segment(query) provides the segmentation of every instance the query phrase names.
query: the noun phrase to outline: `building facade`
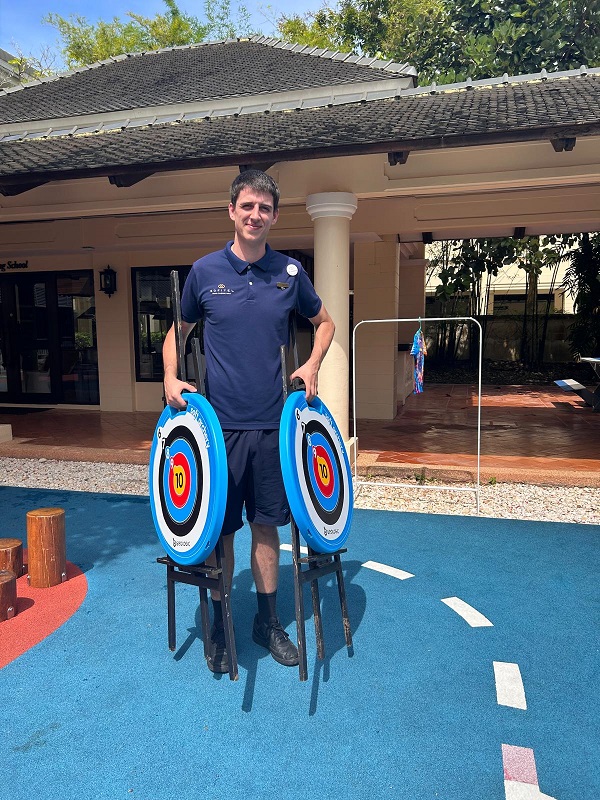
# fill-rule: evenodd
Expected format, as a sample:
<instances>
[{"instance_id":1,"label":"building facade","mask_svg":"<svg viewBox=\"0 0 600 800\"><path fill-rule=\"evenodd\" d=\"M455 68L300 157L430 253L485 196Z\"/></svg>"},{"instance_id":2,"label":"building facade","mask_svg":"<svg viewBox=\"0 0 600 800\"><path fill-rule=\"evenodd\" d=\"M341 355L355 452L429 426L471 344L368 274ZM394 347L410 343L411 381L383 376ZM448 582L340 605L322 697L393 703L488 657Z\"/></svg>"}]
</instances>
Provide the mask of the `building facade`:
<instances>
[{"instance_id":1,"label":"building facade","mask_svg":"<svg viewBox=\"0 0 600 800\"><path fill-rule=\"evenodd\" d=\"M600 214L600 70L494 80L446 87L418 87L413 67L257 39L207 44L118 58L56 78L0 92L0 404L39 403L124 411L162 409L161 346L171 315L168 275L177 268L182 282L192 262L233 237L227 209L229 185L238 172L251 166L268 170L281 188L281 212L269 239L273 247L301 256L313 272L315 286L336 322L336 338L321 370L320 393L332 410L345 437L349 438L352 326L361 320L415 318L425 314L425 240L510 235L517 227L531 234L598 230ZM413 339L413 323L362 326L356 342L356 398L359 417L394 418L397 404L410 389L404 345ZM100 287L113 270L117 286ZM310 331L301 331L302 347L309 348Z\"/></svg>"}]
</instances>

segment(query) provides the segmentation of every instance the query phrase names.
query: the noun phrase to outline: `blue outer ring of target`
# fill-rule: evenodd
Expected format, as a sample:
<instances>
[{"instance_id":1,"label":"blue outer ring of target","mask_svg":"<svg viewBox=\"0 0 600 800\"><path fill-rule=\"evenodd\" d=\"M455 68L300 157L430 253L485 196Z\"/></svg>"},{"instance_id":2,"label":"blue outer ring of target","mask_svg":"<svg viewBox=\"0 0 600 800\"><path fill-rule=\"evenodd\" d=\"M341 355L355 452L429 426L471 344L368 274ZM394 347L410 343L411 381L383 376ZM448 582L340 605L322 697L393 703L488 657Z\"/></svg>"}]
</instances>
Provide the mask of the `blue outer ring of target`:
<instances>
[{"instance_id":1,"label":"blue outer ring of target","mask_svg":"<svg viewBox=\"0 0 600 800\"><path fill-rule=\"evenodd\" d=\"M320 398L315 398L308 405L304 391L298 391L289 394L284 406L281 418L279 437L280 459L284 484L288 501L293 518L301 534L309 546L317 552L332 553L343 547L349 535L353 512L353 490L350 463L344 446L340 444L341 459L337 459L344 474L338 476L340 483L344 480L344 490L348 496L348 512L343 531L335 540L327 539L315 525L308 511L301 488L300 477L304 473L303 465L297 463L295 448L297 425L296 410L301 412L309 406L311 410L320 414L326 413L330 425L337 434L338 442L342 442L342 438L330 412ZM337 491L341 491L341 485Z\"/></svg>"},{"instance_id":2,"label":"blue outer ring of target","mask_svg":"<svg viewBox=\"0 0 600 800\"><path fill-rule=\"evenodd\" d=\"M169 406L165 407L158 421L153 438L149 463L149 482L150 504L153 520L158 537L167 555L177 563L183 565L202 564L214 549L220 535L224 518L227 498L228 482L227 455L222 430L216 414L209 402L200 394L183 392L182 396L188 405L186 409L179 411ZM154 492L152 473L155 458L161 455L158 451L162 446L157 435L158 429L164 427L167 422L177 417L185 417L189 409L194 409L195 416L204 426L208 440L208 481L204 481L204 486L209 485L209 494L206 520L202 531L195 544L185 552L181 552L172 547L165 538L158 522L156 511L156 504L161 502ZM164 479L160 475L159 484Z\"/></svg>"}]
</instances>

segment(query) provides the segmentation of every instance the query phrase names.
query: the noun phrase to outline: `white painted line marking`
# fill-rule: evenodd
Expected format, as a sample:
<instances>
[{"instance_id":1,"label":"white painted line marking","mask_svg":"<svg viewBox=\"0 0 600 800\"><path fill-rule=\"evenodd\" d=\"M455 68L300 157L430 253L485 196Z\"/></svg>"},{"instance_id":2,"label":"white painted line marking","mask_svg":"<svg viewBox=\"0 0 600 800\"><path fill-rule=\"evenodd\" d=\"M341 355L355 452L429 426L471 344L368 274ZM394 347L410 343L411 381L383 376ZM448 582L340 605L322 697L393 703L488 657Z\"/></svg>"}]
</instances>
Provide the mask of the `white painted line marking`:
<instances>
[{"instance_id":1,"label":"white painted line marking","mask_svg":"<svg viewBox=\"0 0 600 800\"><path fill-rule=\"evenodd\" d=\"M472 627L480 627L493 626L493 623L488 620L485 616L462 600L457 597L449 597L441 600L458 614Z\"/></svg>"},{"instance_id":2,"label":"white painted line marking","mask_svg":"<svg viewBox=\"0 0 600 800\"><path fill-rule=\"evenodd\" d=\"M557 799L541 792L538 786L533 786L529 784L512 781L505 781L505 796L506 800L557 800Z\"/></svg>"},{"instance_id":3,"label":"white painted line marking","mask_svg":"<svg viewBox=\"0 0 600 800\"><path fill-rule=\"evenodd\" d=\"M514 708L525 709L527 708L525 693L519 666L515 663L499 662L493 661L498 704Z\"/></svg>"},{"instance_id":4,"label":"white painted line marking","mask_svg":"<svg viewBox=\"0 0 600 800\"><path fill-rule=\"evenodd\" d=\"M291 544L287 544L283 543L285 544L280 544L280 549L292 552L292 546ZM308 548L303 546L300 547L300 552L303 554L308 554Z\"/></svg>"},{"instance_id":5,"label":"white painted line marking","mask_svg":"<svg viewBox=\"0 0 600 800\"><path fill-rule=\"evenodd\" d=\"M361 565L369 569L383 573L401 580L403 580L414 577L414 575L410 573L384 564L372 561L367 561Z\"/></svg>"}]
</instances>

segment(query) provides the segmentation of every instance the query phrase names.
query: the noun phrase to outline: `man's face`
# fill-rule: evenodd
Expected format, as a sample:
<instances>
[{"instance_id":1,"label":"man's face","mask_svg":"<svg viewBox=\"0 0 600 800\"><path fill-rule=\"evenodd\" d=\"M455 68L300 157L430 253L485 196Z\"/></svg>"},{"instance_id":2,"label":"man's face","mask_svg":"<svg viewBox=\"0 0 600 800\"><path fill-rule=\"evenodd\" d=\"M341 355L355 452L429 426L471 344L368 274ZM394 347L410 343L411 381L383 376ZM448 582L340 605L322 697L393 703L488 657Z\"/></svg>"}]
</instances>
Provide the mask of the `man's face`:
<instances>
[{"instance_id":1,"label":"man's face","mask_svg":"<svg viewBox=\"0 0 600 800\"><path fill-rule=\"evenodd\" d=\"M269 194L258 193L249 188L243 188L240 192L235 205L229 203L229 214L235 226L236 241L256 247L260 245L264 245L271 227L278 220L278 211L273 211L273 197Z\"/></svg>"}]
</instances>

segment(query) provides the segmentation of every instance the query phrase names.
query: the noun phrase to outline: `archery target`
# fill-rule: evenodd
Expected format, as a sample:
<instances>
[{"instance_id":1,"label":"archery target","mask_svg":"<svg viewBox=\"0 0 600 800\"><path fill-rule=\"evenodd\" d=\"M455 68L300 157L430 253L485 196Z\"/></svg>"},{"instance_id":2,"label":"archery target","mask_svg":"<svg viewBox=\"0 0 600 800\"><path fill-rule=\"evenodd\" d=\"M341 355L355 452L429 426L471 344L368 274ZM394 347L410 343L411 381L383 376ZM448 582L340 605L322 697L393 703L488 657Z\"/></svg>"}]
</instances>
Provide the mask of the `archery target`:
<instances>
[{"instance_id":1,"label":"archery target","mask_svg":"<svg viewBox=\"0 0 600 800\"><path fill-rule=\"evenodd\" d=\"M149 472L150 503L156 531L166 552L173 560L182 565L198 564L204 561L214 548L220 534L225 511L228 479L226 450L220 425L212 407L202 395L184 393L188 405L182 412L167 406L158 421L151 448Z\"/></svg>"},{"instance_id":2,"label":"archery target","mask_svg":"<svg viewBox=\"0 0 600 800\"><path fill-rule=\"evenodd\" d=\"M295 392L289 395L283 410L280 429L280 457L285 488L293 517L303 537L315 551L329 553L336 551L344 545L349 533L353 508L353 493L350 466L342 438L330 412L318 398L307 404L304 392Z\"/></svg>"}]
</instances>

